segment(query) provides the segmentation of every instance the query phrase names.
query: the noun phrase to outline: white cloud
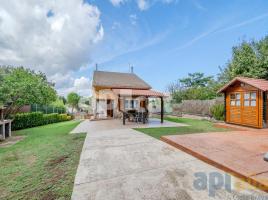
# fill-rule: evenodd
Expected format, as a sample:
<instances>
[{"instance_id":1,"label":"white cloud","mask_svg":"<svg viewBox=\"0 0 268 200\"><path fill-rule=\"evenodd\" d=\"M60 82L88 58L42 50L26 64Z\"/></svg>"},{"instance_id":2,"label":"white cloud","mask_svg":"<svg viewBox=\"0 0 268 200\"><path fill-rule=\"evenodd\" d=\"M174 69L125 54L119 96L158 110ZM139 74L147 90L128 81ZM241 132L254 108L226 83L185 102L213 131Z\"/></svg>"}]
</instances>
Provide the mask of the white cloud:
<instances>
[{"instance_id":1,"label":"white cloud","mask_svg":"<svg viewBox=\"0 0 268 200\"><path fill-rule=\"evenodd\" d=\"M132 14L130 16L129 15L130 21L132 25L136 25L137 23L137 19L138 19L136 14Z\"/></svg>"},{"instance_id":2,"label":"white cloud","mask_svg":"<svg viewBox=\"0 0 268 200\"><path fill-rule=\"evenodd\" d=\"M145 10L149 8L149 1L147 0L137 0L137 4L140 10Z\"/></svg>"},{"instance_id":3,"label":"white cloud","mask_svg":"<svg viewBox=\"0 0 268 200\"><path fill-rule=\"evenodd\" d=\"M0 64L5 65L22 65L36 70L40 70L51 76L56 73L61 74L66 74L90 63L90 57L92 50L97 42L103 38L104 32L100 20L100 13L97 7L90 5L82 0L29 0L25 1L9 0L2 0L0 7Z\"/></svg>"},{"instance_id":4,"label":"white cloud","mask_svg":"<svg viewBox=\"0 0 268 200\"><path fill-rule=\"evenodd\" d=\"M113 30L117 29L121 27L121 23L116 21L114 23L113 21L112 30Z\"/></svg>"},{"instance_id":5,"label":"white cloud","mask_svg":"<svg viewBox=\"0 0 268 200\"><path fill-rule=\"evenodd\" d=\"M110 0L110 1L114 6L118 6L126 1L124 0Z\"/></svg>"},{"instance_id":6,"label":"white cloud","mask_svg":"<svg viewBox=\"0 0 268 200\"><path fill-rule=\"evenodd\" d=\"M264 19L267 18L268 18L268 13L263 13L265 14L259 15L257 16L246 20L238 23L223 27L216 26L216 27L211 28L211 29L196 36L183 45L178 47L171 51L175 51L184 49L191 46L197 42L203 39L204 38L208 37L209 35L216 34L228 31L242 27Z\"/></svg>"},{"instance_id":7,"label":"white cloud","mask_svg":"<svg viewBox=\"0 0 268 200\"><path fill-rule=\"evenodd\" d=\"M136 3L138 7L141 11L147 10L151 5L157 2L168 3L176 2L174 3L176 3L180 0L135 0ZM132 1L124 0L110 0L110 1L113 5L117 7L127 2L131 2Z\"/></svg>"},{"instance_id":8,"label":"white cloud","mask_svg":"<svg viewBox=\"0 0 268 200\"><path fill-rule=\"evenodd\" d=\"M82 76L83 77L78 78L80 79L75 79L74 83L74 87L78 89L89 89L91 84L90 85L90 81L89 79Z\"/></svg>"},{"instance_id":9,"label":"white cloud","mask_svg":"<svg viewBox=\"0 0 268 200\"><path fill-rule=\"evenodd\" d=\"M79 78L72 78L72 76L71 75L67 75L63 76L55 75L54 79L55 78L58 80L56 84L56 88L59 94L63 96L67 96L69 92L75 92L82 96L90 96L91 94L91 83L90 79L83 76Z\"/></svg>"}]
</instances>

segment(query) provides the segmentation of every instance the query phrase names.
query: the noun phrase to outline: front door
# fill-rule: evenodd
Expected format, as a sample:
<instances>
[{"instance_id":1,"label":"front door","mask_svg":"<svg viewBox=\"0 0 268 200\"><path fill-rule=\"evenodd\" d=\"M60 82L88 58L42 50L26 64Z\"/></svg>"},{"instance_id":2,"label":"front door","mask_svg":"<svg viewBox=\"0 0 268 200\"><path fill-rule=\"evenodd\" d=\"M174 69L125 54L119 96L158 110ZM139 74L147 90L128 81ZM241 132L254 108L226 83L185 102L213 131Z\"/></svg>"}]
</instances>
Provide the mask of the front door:
<instances>
[{"instance_id":1,"label":"front door","mask_svg":"<svg viewBox=\"0 0 268 200\"><path fill-rule=\"evenodd\" d=\"M258 101L259 97L258 95L258 91L250 90L252 91L235 92L231 93L229 97L229 101L227 101L227 107L229 111L228 113L227 111L229 122L237 124L241 124L249 126L258 127L259 125L259 110Z\"/></svg>"},{"instance_id":2,"label":"front door","mask_svg":"<svg viewBox=\"0 0 268 200\"><path fill-rule=\"evenodd\" d=\"M109 99L107 101L107 117L113 117L113 113L114 109L113 111L114 104L114 101Z\"/></svg>"}]
</instances>

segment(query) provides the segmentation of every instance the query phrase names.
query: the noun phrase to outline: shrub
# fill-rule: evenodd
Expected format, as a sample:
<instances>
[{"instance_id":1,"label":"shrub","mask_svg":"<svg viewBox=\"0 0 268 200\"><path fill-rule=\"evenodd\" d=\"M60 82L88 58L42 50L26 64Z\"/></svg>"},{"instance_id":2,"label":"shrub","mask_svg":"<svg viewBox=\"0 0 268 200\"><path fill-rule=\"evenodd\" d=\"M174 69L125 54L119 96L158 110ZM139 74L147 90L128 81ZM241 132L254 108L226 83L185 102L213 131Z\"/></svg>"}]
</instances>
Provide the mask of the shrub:
<instances>
[{"instance_id":1,"label":"shrub","mask_svg":"<svg viewBox=\"0 0 268 200\"><path fill-rule=\"evenodd\" d=\"M214 118L217 120L219 120L223 121L225 117L224 116L224 109L225 111L224 106L223 104L217 104L213 106L212 106L210 110L213 117Z\"/></svg>"},{"instance_id":2,"label":"shrub","mask_svg":"<svg viewBox=\"0 0 268 200\"><path fill-rule=\"evenodd\" d=\"M41 112L34 112L30 113L21 113L17 114L12 118L14 119L12 123L12 130L17 130L21 129L34 127L48 124L60 122L67 121L71 120L71 116L69 116L66 114L59 114L55 113L51 114L44 114Z\"/></svg>"}]
</instances>

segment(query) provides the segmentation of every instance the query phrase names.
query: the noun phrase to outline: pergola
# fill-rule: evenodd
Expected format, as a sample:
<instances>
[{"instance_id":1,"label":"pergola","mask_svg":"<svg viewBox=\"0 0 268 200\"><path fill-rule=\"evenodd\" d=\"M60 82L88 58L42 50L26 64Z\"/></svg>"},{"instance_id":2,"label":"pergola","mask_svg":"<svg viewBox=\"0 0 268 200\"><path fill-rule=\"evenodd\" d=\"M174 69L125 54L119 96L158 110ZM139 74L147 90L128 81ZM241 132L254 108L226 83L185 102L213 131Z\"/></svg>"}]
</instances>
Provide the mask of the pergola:
<instances>
[{"instance_id":1,"label":"pergola","mask_svg":"<svg viewBox=\"0 0 268 200\"><path fill-rule=\"evenodd\" d=\"M166 95L160 92L152 90L147 90L129 89L113 89L113 91L117 96L118 94L119 99L122 98L124 103L125 102L125 98L127 97L138 98L136 97L155 98L160 98L161 102L161 113L160 111L161 119L161 123L165 122L164 121L164 97L166 97ZM125 114L123 117L123 123L125 126ZM123 106L124 104L124 112L125 110L125 105L123 102Z\"/></svg>"}]
</instances>

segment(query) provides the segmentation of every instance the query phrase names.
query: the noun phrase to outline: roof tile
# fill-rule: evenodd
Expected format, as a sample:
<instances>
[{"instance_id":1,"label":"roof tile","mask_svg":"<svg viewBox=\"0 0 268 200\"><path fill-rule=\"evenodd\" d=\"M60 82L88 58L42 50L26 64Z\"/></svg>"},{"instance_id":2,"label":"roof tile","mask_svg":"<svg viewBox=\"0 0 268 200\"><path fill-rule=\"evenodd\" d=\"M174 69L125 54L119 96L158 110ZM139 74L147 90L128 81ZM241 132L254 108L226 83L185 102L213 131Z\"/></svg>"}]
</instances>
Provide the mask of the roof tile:
<instances>
[{"instance_id":1,"label":"roof tile","mask_svg":"<svg viewBox=\"0 0 268 200\"><path fill-rule=\"evenodd\" d=\"M133 73L123 73L113 72L99 71L95 71L93 77L93 86L96 87L100 87L117 88L136 89L151 89L151 86L135 74Z\"/></svg>"},{"instance_id":2,"label":"roof tile","mask_svg":"<svg viewBox=\"0 0 268 200\"><path fill-rule=\"evenodd\" d=\"M243 77L237 77L235 78L227 84L221 88L218 92L219 93L223 92L231 85L235 82L238 81L242 82L257 88L263 91L268 91L268 80L262 79L249 78Z\"/></svg>"}]
</instances>

